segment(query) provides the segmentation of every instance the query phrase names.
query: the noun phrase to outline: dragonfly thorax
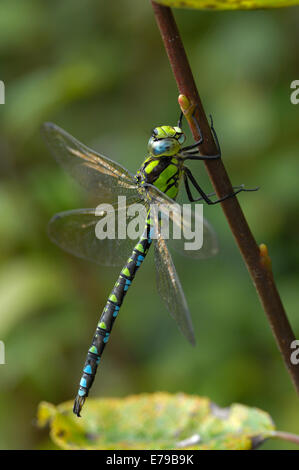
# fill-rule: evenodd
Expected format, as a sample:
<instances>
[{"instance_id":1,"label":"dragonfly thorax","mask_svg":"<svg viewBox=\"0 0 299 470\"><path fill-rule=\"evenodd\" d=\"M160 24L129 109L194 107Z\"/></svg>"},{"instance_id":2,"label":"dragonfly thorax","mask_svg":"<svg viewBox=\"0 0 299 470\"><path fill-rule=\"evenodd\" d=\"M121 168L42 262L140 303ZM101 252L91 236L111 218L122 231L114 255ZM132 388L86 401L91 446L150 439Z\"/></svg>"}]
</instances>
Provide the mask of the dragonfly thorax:
<instances>
[{"instance_id":1,"label":"dragonfly thorax","mask_svg":"<svg viewBox=\"0 0 299 470\"><path fill-rule=\"evenodd\" d=\"M169 126L161 126L153 129L152 135L149 140L148 147L149 154L141 167L136 174L137 183L142 186L149 184L153 185L172 199L176 199L182 174L182 168L183 162L180 156L181 147L186 138L181 128Z\"/></svg>"}]
</instances>

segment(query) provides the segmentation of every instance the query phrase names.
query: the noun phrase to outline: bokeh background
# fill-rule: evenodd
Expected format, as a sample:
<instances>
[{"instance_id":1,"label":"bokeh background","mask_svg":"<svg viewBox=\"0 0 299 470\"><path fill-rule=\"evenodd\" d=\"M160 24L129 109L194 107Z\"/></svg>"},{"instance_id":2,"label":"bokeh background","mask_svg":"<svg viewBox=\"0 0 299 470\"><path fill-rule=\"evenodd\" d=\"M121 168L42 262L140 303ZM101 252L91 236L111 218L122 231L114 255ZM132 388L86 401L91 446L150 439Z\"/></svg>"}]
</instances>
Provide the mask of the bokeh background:
<instances>
[{"instance_id":1,"label":"bokeh background","mask_svg":"<svg viewBox=\"0 0 299 470\"><path fill-rule=\"evenodd\" d=\"M35 423L36 409L41 400L59 403L75 396L83 362L98 318L118 273L118 268L101 268L62 252L47 237L47 222L55 212L86 206L88 197L52 159L40 135L42 121L53 121L87 144L116 160L134 172L144 158L150 131L154 125L176 122L178 116L177 91L153 16L149 1L59 0L6 0L0 5L0 79L6 83L6 104L0 107L0 263L0 338L6 345L6 365L0 365L0 448L53 448L46 433L37 429ZM157 294L152 254L148 256L126 299L90 396L117 396L161 390L206 395L223 407L237 401L269 412L280 430L299 433L299 403L274 342L269 326L220 207L204 207L204 213L218 232L221 251L214 259L198 262L173 255L193 317L198 342L196 348L190 347L178 331ZM298 108L290 103L290 82L298 78L298 7L283 10L246 12L200 12L176 10L176 16L206 110L213 115L227 169L234 184L262 188L256 193L242 193L239 199L258 242L267 242L272 257L276 279L292 326L299 337L298 292L299 287L298 212ZM202 163L197 162L201 169L202 187L212 191ZM263 448L293 448L279 441L265 444Z\"/></svg>"}]
</instances>

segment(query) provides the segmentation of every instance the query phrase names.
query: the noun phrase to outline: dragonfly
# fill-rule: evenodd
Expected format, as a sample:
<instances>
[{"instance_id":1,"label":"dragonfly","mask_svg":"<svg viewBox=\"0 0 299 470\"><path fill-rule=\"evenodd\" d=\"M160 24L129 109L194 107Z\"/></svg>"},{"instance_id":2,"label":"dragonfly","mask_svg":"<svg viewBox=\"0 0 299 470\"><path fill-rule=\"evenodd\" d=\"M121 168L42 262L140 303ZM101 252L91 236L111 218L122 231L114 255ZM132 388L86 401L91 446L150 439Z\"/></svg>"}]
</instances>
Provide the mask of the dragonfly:
<instances>
[{"instance_id":1,"label":"dragonfly","mask_svg":"<svg viewBox=\"0 0 299 470\"><path fill-rule=\"evenodd\" d=\"M211 117L211 128L218 151L215 155L202 155L198 149L204 140L197 120L192 116L199 132L200 139L189 146L184 146L186 135L182 128L182 112L176 126L162 125L154 128L148 142L148 151L145 159L135 175L118 163L89 148L53 123L44 123L42 131L51 152L58 163L76 180L100 201L114 201L113 209L121 211L116 205L116 199L120 196L125 196L127 206L136 203L141 203L147 211L142 234L136 243L127 238L97 239L94 229L100 218L95 208L77 209L56 214L49 223L49 235L52 241L65 250L75 255L105 266L123 266L100 317L85 361L77 395L74 404L73 411L79 418L83 406L94 380L99 363L126 294L151 245L154 244L154 253L158 291L168 310L183 334L191 344L195 345L195 336L188 304L162 229L163 222L160 215L153 217L150 208L151 203L161 209L161 213L172 206L177 197L183 182L189 201L193 202L204 201L211 206L230 198L243 191L253 191L257 189L245 189L243 185L234 187L232 193L218 199L211 199L216 193L206 194L186 164L187 160L215 160L221 158L221 150ZM200 259L215 255L218 251L217 236L207 220L203 218L203 246L197 250L185 250L184 235L179 239L169 241L175 250L188 257ZM176 222L176 215L169 211L174 223L183 224L182 219Z\"/></svg>"}]
</instances>

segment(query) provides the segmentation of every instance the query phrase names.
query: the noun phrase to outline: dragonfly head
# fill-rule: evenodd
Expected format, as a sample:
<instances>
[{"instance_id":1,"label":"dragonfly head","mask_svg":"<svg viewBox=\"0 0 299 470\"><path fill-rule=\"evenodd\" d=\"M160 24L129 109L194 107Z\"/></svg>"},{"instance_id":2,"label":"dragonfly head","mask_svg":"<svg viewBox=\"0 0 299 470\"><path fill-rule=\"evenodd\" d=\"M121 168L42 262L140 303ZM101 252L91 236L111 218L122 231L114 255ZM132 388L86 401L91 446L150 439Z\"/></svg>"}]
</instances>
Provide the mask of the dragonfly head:
<instances>
[{"instance_id":1,"label":"dragonfly head","mask_svg":"<svg viewBox=\"0 0 299 470\"><path fill-rule=\"evenodd\" d=\"M167 126L161 126L154 128L151 136L148 143L148 150L151 156L171 156L176 155L180 150L182 145L185 141L186 137L184 133L181 128L177 127Z\"/></svg>"}]
</instances>

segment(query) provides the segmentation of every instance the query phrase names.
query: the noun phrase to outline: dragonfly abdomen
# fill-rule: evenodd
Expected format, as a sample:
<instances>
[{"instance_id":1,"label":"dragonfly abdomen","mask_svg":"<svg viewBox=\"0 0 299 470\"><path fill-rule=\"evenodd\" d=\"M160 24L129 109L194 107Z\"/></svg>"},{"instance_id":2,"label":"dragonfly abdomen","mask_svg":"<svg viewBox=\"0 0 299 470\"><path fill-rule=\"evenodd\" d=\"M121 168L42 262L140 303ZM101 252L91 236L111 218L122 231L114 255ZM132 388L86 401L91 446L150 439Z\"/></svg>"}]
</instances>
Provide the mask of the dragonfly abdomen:
<instances>
[{"instance_id":1,"label":"dragonfly abdomen","mask_svg":"<svg viewBox=\"0 0 299 470\"><path fill-rule=\"evenodd\" d=\"M99 321L90 347L85 362L78 392L74 405L73 412L80 417L80 412L94 380L98 366L100 362L102 354L107 343L115 320L118 315L121 306L127 291L133 280L138 269L141 265L146 255L151 244L151 221L149 217L146 221L145 229L141 237L135 246L130 257L121 272L108 299Z\"/></svg>"}]
</instances>

